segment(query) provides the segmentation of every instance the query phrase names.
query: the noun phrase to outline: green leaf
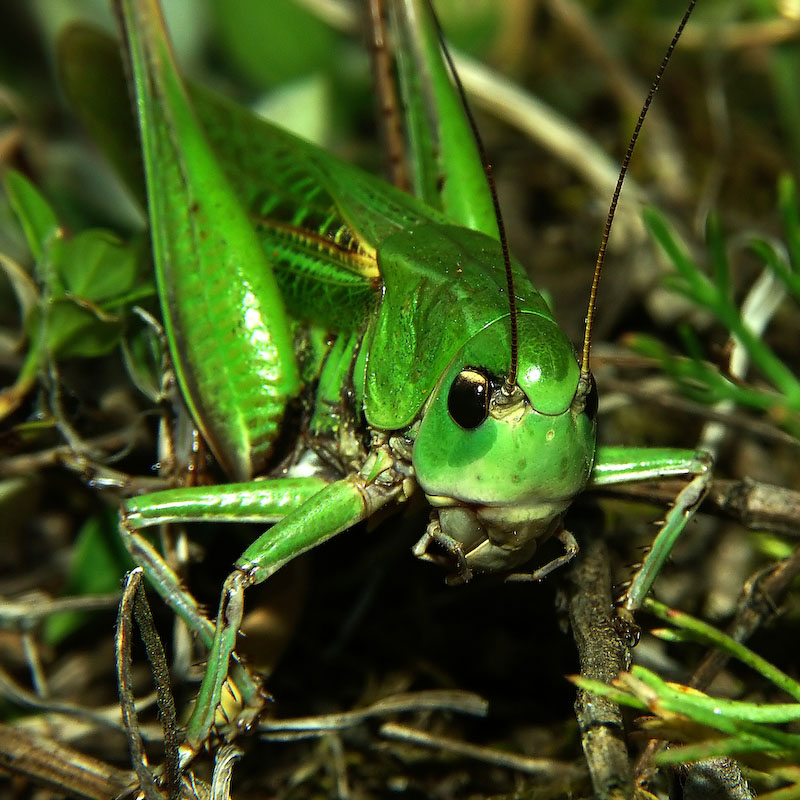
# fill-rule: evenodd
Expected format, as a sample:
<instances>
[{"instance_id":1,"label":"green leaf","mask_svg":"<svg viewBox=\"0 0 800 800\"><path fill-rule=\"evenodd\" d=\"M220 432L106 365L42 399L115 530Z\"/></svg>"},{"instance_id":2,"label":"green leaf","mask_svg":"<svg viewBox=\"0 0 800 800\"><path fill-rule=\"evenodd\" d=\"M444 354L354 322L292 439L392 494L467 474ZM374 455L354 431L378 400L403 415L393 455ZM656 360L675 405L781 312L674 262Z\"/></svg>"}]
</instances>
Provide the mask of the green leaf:
<instances>
[{"instance_id":1,"label":"green leaf","mask_svg":"<svg viewBox=\"0 0 800 800\"><path fill-rule=\"evenodd\" d=\"M67 290L81 298L98 303L129 292L134 286L137 276L137 265L134 253L110 232L103 230L89 230L77 234L74 238L63 242L53 266L60 275Z\"/></svg>"},{"instance_id":2,"label":"green leaf","mask_svg":"<svg viewBox=\"0 0 800 800\"><path fill-rule=\"evenodd\" d=\"M22 174L14 170L8 170L4 179L4 185L12 207L20 222L32 254L37 261L41 258L47 244L60 233L60 224L52 208L34 185Z\"/></svg>"},{"instance_id":3,"label":"green leaf","mask_svg":"<svg viewBox=\"0 0 800 800\"><path fill-rule=\"evenodd\" d=\"M727 297L730 293L730 277L724 236L721 223L718 215L710 213L706 222L706 237L712 268L713 281L721 295Z\"/></svg>"},{"instance_id":4,"label":"green leaf","mask_svg":"<svg viewBox=\"0 0 800 800\"><path fill-rule=\"evenodd\" d=\"M690 255L686 246L668 222L666 216L653 207L646 207L643 212L643 216L645 224L652 236L665 253L667 257L688 283L694 283L694 277L697 273L697 267Z\"/></svg>"},{"instance_id":5,"label":"green leaf","mask_svg":"<svg viewBox=\"0 0 800 800\"><path fill-rule=\"evenodd\" d=\"M121 319L107 317L97 308L88 304L82 304L72 298L57 298L46 304L44 312L41 306L33 310L26 321L26 328L32 339L42 325L46 325L44 342L45 350L55 359L82 357L94 357L108 354L117 345L122 329Z\"/></svg>"},{"instance_id":6,"label":"green leaf","mask_svg":"<svg viewBox=\"0 0 800 800\"><path fill-rule=\"evenodd\" d=\"M666 621L695 640L715 647L750 667L772 682L780 689L800 701L800 683L787 675L744 645L710 625L688 614L673 609L651 598L646 598L643 607L649 612Z\"/></svg>"}]
</instances>

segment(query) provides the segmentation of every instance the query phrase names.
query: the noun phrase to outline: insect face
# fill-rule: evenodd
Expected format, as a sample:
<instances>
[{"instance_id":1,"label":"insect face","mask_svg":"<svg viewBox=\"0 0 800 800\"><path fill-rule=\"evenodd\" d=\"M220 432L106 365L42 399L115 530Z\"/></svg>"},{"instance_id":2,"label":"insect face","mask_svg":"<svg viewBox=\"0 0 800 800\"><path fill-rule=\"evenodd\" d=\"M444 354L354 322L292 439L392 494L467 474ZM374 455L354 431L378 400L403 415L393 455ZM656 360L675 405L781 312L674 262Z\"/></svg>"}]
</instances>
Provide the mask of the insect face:
<instances>
[{"instance_id":1,"label":"insect face","mask_svg":"<svg viewBox=\"0 0 800 800\"><path fill-rule=\"evenodd\" d=\"M571 344L552 320L535 312L520 315L520 364L518 385L509 390L500 376L507 367L508 320L502 317L477 333L464 345L445 373L426 410L415 443L413 459L418 481L436 512L443 534L459 544L470 568L481 570L509 569L530 558L538 542L558 529L560 515L585 485L592 465L595 439L593 385L579 391L579 370Z\"/></svg>"}]
</instances>

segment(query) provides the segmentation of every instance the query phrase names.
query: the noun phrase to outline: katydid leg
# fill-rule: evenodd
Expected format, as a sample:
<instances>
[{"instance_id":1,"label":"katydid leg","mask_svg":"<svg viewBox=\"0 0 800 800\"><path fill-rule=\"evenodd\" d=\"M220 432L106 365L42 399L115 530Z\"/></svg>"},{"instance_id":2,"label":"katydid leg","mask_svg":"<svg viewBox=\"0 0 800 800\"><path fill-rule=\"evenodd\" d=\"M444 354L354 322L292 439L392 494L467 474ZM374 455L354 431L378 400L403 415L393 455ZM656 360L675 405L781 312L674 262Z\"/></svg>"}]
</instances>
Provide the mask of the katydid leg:
<instances>
[{"instance_id":1,"label":"katydid leg","mask_svg":"<svg viewBox=\"0 0 800 800\"><path fill-rule=\"evenodd\" d=\"M364 477L370 467L366 467L360 473L335 482L316 494L256 540L236 563L236 569L227 578L223 587L214 638L209 655L207 667L192 716L187 726L187 745L197 750L208 737L221 696L241 624L243 612L244 589L263 581L291 560L370 516L385 504L403 497L403 482L393 479L377 480Z\"/></svg>"},{"instance_id":2,"label":"katydid leg","mask_svg":"<svg viewBox=\"0 0 800 800\"><path fill-rule=\"evenodd\" d=\"M681 533L693 515L706 493L712 474L712 460L710 454L700 451L669 449L610 447L600 447L597 451L597 456L589 487L596 488L637 480L657 479L672 476L690 476L691 480L678 494L672 507L667 514L653 544L630 583L621 602L621 608L630 615L638 609L649 592Z\"/></svg>"},{"instance_id":3,"label":"katydid leg","mask_svg":"<svg viewBox=\"0 0 800 800\"><path fill-rule=\"evenodd\" d=\"M174 522L277 522L327 485L324 480L317 478L281 479L239 484L227 484L210 487L189 487L152 493L128 500L123 507L120 530L123 541L135 562L142 565L149 580L165 601L183 620L206 647L211 647L215 627L203 615L193 597L182 587L178 578L150 543L137 532L142 528Z\"/></svg>"},{"instance_id":4,"label":"katydid leg","mask_svg":"<svg viewBox=\"0 0 800 800\"><path fill-rule=\"evenodd\" d=\"M533 582L537 582L542 580L555 570L565 565L574 559L579 551L579 546L573 534L565 529L563 529L556 534L556 537L562 545L564 549L563 554L553 559L537 569L530 573L513 573L507 576L506 580L512 582L518 582L522 581Z\"/></svg>"},{"instance_id":5,"label":"katydid leg","mask_svg":"<svg viewBox=\"0 0 800 800\"><path fill-rule=\"evenodd\" d=\"M451 584L458 583L466 583L472 579L473 574L467 562L462 543L453 537L443 532L438 519L434 519L429 524L424 534L412 549L412 554L421 560L437 564L446 568L451 568L454 561L456 566L454 575L448 576L447 582ZM443 556L435 554L429 552L429 548L434 544L443 549L447 555Z\"/></svg>"},{"instance_id":6,"label":"katydid leg","mask_svg":"<svg viewBox=\"0 0 800 800\"><path fill-rule=\"evenodd\" d=\"M707 472L711 465L710 456L703 451L672 448L633 447L613 446L598 446L588 488L597 488L640 480L651 480L659 478L700 474Z\"/></svg>"},{"instance_id":7,"label":"katydid leg","mask_svg":"<svg viewBox=\"0 0 800 800\"><path fill-rule=\"evenodd\" d=\"M142 566L149 581L165 602L185 623L206 649L210 649L214 641L215 626L204 615L196 600L182 585L178 577L155 549L139 531L146 527L180 521L235 522L276 522L299 507L328 484L323 479L310 477L269 480L209 487L190 487L153 493L128 500L123 507L120 530L122 540L135 562ZM262 704L260 686L237 661L231 675L247 707L258 710Z\"/></svg>"}]
</instances>

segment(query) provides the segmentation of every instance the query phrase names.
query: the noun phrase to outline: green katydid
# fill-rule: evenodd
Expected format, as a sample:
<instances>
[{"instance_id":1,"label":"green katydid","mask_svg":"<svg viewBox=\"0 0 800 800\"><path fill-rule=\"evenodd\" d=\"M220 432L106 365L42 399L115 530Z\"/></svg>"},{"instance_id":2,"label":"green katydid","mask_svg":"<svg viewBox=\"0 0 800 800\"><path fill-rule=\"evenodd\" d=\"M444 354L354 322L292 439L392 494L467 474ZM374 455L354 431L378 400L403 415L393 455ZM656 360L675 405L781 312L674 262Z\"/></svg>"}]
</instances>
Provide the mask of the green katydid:
<instances>
[{"instance_id":1,"label":"green katydid","mask_svg":"<svg viewBox=\"0 0 800 800\"><path fill-rule=\"evenodd\" d=\"M543 539L558 536L565 554L521 577L537 580L574 557L578 547L560 520L573 499L586 487L667 475L704 475L707 465L702 454L681 450L595 447L595 387L589 371L589 326L582 361L517 262L509 260L515 304L511 304L495 208L471 132L441 55L435 27L424 2L395 3L403 34L418 38L404 52L421 54L438 114L428 140L438 139L449 160L442 198L426 190L418 200L202 91L188 92L178 74L156 0L119 0L141 131L156 276L173 365L187 406L220 464L236 483L166 491L130 499L123 508L121 531L127 546L156 589L210 651L208 667L187 732L188 751L196 751L208 737L229 669L247 708L237 723L244 726L261 710L259 683L233 658L246 588L267 578L292 559L387 506L403 501L418 485L433 507L431 522L413 552L420 557L442 561L432 551L443 550L462 580L476 571L515 571L527 562ZM244 552L224 585L216 624L209 621L139 530L158 523L195 520L275 523ZM308 425L318 452L333 455L343 477L299 473L261 481L286 408L316 380L316 394ZM698 483L667 519L663 533L670 542L680 531L703 486ZM419 185L437 187L440 166L425 155L425 142L417 143ZM650 573L629 594L628 605L635 608L655 577ZM336 337L326 348L296 348L321 332ZM413 58L400 60L401 80L415 84Z\"/></svg>"}]
</instances>

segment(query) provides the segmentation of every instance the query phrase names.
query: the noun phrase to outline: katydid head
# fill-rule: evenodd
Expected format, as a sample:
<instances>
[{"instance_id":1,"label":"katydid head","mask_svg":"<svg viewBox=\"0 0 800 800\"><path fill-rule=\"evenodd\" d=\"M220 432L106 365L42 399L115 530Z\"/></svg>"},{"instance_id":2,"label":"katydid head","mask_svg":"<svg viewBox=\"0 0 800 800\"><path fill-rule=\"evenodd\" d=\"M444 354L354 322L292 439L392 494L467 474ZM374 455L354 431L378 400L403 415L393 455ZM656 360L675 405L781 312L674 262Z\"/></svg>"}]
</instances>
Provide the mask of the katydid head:
<instances>
[{"instance_id":1,"label":"katydid head","mask_svg":"<svg viewBox=\"0 0 800 800\"><path fill-rule=\"evenodd\" d=\"M441 46L477 147L494 209L498 240L491 246L477 242L469 249L484 272L498 278L501 264L506 286L501 291L506 313L496 313L479 328L470 319L471 337L459 341L459 347L430 396L415 435L413 462L417 480L436 512L432 525L446 548L459 555L461 572L510 569L529 559L540 540L557 531L562 514L589 479L594 456L596 403L593 381L581 373L572 346L526 278L511 259L491 168L460 80L432 8ZM442 263L462 263L464 256L456 254ZM470 284L476 288L483 280L473 275ZM490 306L501 305L496 296L488 300ZM453 283L463 282L462 269ZM473 288L470 304L479 298Z\"/></svg>"},{"instance_id":2,"label":"katydid head","mask_svg":"<svg viewBox=\"0 0 800 800\"><path fill-rule=\"evenodd\" d=\"M595 443L595 394L579 392L580 371L570 341L550 317L523 311L518 316L519 340L518 373L515 385L509 388L507 380L508 320L503 316L478 332L463 345L442 376L425 409L415 441L413 459L417 480L437 514L443 535L458 545L469 567L478 570L509 569L529 559L540 540L555 532L561 514L586 484L592 465Z\"/></svg>"}]
</instances>

